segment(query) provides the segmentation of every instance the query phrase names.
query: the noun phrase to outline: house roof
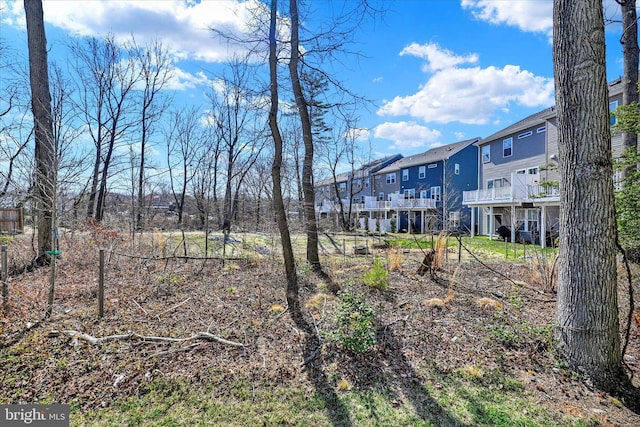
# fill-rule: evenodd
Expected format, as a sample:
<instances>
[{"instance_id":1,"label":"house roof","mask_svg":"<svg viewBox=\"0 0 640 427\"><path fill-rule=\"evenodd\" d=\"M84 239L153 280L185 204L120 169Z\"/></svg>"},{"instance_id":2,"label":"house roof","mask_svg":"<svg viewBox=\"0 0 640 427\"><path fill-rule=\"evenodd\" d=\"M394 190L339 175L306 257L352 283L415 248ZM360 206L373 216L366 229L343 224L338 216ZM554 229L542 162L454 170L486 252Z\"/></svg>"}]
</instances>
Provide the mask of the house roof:
<instances>
[{"instance_id":1,"label":"house roof","mask_svg":"<svg viewBox=\"0 0 640 427\"><path fill-rule=\"evenodd\" d=\"M478 145L482 145L501 138L508 135L515 133L521 130L545 123L549 118L555 117L555 106L552 106L531 115L479 141Z\"/></svg>"},{"instance_id":2,"label":"house roof","mask_svg":"<svg viewBox=\"0 0 640 427\"><path fill-rule=\"evenodd\" d=\"M535 113L497 132L482 139L478 142L478 146L483 145L528 128L545 123L548 120L556 116L556 110L554 105L545 109ZM622 92L622 82L621 77L617 79L609 82L609 96L611 97L617 95Z\"/></svg>"},{"instance_id":3,"label":"house roof","mask_svg":"<svg viewBox=\"0 0 640 427\"><path fill-rule=\"evenodd\" d=\"M364 165L352 172L350 171L341 173L336 175L335 182L340 183L341 182L347 182L351 176L358 178L366 177L393 162L403 158L402 154L394 154L396 155L391 155L375 160ZM334 183L334 178L328 178L315 185L319 187L331 185Z\"/></svg>"},{"instance_id":4,"label":"house roof","mask_svg":"<svg viewBox=\"0 0 640 427\"><path fill-rule=\"evenodd\" d=\"M377 171L377 173L387 173L414 166L445 160L449 158L470 145L478 142L481 138L477 137L474 138L446 145L433 148L425 152L406 157L403 158L394 162L390 165Z\"/></svg>"}]
</instances>

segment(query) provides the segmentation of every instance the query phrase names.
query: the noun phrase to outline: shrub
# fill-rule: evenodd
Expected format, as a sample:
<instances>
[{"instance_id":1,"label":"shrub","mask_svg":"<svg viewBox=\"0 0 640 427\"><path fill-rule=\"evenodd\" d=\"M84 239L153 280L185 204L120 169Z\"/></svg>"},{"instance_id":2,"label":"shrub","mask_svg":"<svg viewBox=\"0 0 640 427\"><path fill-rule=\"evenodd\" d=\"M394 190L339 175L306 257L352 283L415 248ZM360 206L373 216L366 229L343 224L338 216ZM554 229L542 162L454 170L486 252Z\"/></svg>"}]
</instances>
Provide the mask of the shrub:
<instances>
[{"instance_id":1,"label":"shrub","mask_svg":"<svg viewBox=\"0 0 640 427\"><path fill-rule=\"evenodd\" d=\"M345 291L341 291L338 295L338 300L335 312L335 318L336 330L328 335L329 338L340 343L349 350L360 353L370 350L375 344L374 312L370 304L361 297L354 295L348 287Z\"/></svg>"},{"instance_id":2,"label":"shrub","mask_svg":"<svg viewBox=\"0 0 640 427\"><path fill-rule=\"evenodd\" d=\"M388 271L384 267L381 262L380 258L375 258L372 268L364 274L363 279L364 283L368 286L381 290L385 290L389 284L388 275Z\"/></svg>"}]
</instances>

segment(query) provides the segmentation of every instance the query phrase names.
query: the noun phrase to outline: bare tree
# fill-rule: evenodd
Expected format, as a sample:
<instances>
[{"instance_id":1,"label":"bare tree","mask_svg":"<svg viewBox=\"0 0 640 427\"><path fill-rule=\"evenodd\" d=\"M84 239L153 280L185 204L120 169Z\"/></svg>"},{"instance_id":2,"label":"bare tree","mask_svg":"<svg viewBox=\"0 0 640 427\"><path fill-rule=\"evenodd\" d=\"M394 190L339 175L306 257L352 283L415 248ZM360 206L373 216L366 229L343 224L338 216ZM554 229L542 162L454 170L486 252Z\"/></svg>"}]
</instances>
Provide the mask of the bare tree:
<instances>
[{"instance_id":1,"label":"bare tree","mask_svg":"<svg viewBox=\"0 0 640 427\"><path fill-rule=\"evenodd\" d=\"M80 105L88 131L94 143L95 152L87 205L87 217L93 217L98 221L102 220L107 193L107 184L110 176L116 144L121 142L123 136L135 125L129 116L132 108L132 92L140 77L140 73L131 54L123 51L114 38L112 34L102 39L90 38L69 47L76 61L74 65L77 77Z\"/></svg>"},{"instance_id":2,"label":"bare tree","mask_svg":"<svg viewBox=\"0 0 640 427\"><path fill-rule=\"evenodd\" d=\"M0 99L0 137L4 142L0 147L0 157L4 166L0 170L0 198L14 199L10 204L14 204L20 194L24 195L29 191L28 187L31 180L30 171L20 170L20 165L26 162L26 157L30 156L29 143L33 134L33 126L24 122L33 120L27 112L23 105L19 105L18 101L21 97L19 93L19 84L6 81L1 82L9 85L4 88L7 96ZM16 178L16 175L22 172L24 176ZM19 183L24 181L28 185L23 185ZM5 73L9 75L16 75L13 73ZM31 163L27 169L31 168Z\"/></svg>"},{"instance_id":3,"label":"bare tree","mask_svg":"<svg viewBox=\"0 0 640 427\"><path fill-rule=\"evenodd\" d=\"M138 170L137 195L137 203L135 207L135 229L142 229L143 223L145 176L145 172L148 165L146 156L154 124L158 122L168 107L171 100L169 97L162 97L161 92L167 85L173 75L171 59L167 50L163 45L161 41L157 40L144 47L139 47L133 39L132 42L131 51L134 56L140 71L142 87L139 100L140 116L140 149Z\"/></svg>"},{"instance_id":4,"label":"bare tree","mask_svg":"<svg viewBox=\"0 0 640 427\"><path fill-rule=\"evenodd\" d=\"M46 251L55 249L52 234L55 227L56 161L56 148L53 133L46 40L43 17L42 2L38 0L25 0L24 4L27 26L32 111L34 119L35 151L36 168L35 173L35 187L38 216L38 245L35 263L40 265L48 263ZM50 292L50 307L53 294Z\"/></svg>"},{"instance_id":5,"label":"bare tree","mask_svg":"<svg viewBox=\"0 0 640 427\"><path fill-rule=\"evenodd\" d=\"M215 213L216 219L220 217L217 207L217 203L218 167L221 154L221 145L220 140L214 137L214 133L211 127L207 127L203 136L201 145L196 148L196 153L195 168L191 188L192 193L198 213L200 227L204 229L207 236L210 229L210 217Z\"/></svg>"},{"instance_id":6,"label":"bare tree","mask_svg":"<svg viewBox=\"0 0 640 427\"><path fill-rule=\"evenodd\" d=\"M218 80L210 94L211 107L208 120L213 128L214 138L222 143L220 147L225 161L225 186L221 228L225 233L229 233L232 220L235 215L239 190L248 171L255 162L264 142L264 118L262 114L261 95L248 89L251 77L249 67L246 61L235 59L229 65L228 70L230 74L224 76Z\"/></svg>"},{"instance_id":7,"label":"bare tree","mask_svg":"<svg viewBox=\"0 0 640 427\"><path fill-rule=\"evenodd\" d=\"M246 180L246 191L250 198L254 202L255 224L255 230L259 231L262 224L271 222L264 220L266 210L268 212L266 205L271 205L272 201L270 187L271 187L270 166L268 160L268 156L261 152L261 156L256 161L252 168L250 168Z\"/></svg>"},{"instance_id":8,"label":"bare tree","mask_svg":"<svg viewBox=\"0 0 640 427\"><path fill-rule=\"evenodd\" d=\"M291 57L289 63L289 72L298 113L300 119L305 150L302 171L302 189L304 200L303 206L305 221L305 229L307 236L307 248L306 253L307 261L315 271L322 269L319 256L318 234L315 213L315 194L313 184L313 165L314 149L311 117L308 109L309 105L305 96L300 77L299 69L300 41L299 33L300 25L298 6L298 0L289 0L289 12L291 23Z\"/></svg>"},{"instance_id":9,"label":"bare tree","mask_svg":"<svg viewBox=\"0 0 640 427\"><path fill-rule=\"evenodd\" d=\"M113 163L113 157L116 144L131 128L135 126L134 122L127 117L132 108L131 101L131 93L141 77L130 51L125 57L116 54L113 70L113 79L107 94L107 113L109 118L108 139L102 163L102 169L100 175L100 182L96 202L96 209L95 218L98 222L102 221L105 211L107 192L107 184L111 167Z\"/></svg>"},{"instance_id":10,"label":"bare tree","mask_svg":"<svg viewBox=\"0 0 640 427\"><path fill-rule=\"evenodd\" d=\"M273 198L276 219L280 233L287 281L286 292L287 303L293 319L298 319L302 316L299 297L299 287L293 250L283 197L281 176L283 156L283 142L278 123L279 100L278 95L278 73L277 38L277 0L271 0L269 34L269 59L270 105L268 120L274 145L274 154L272 166Z\"/></svg>"},{"instance_id":11,"label":"bare tree","mask_svg":"<svg viewBox=\"0 0 640 427\"><path fill-rule=\"evenodd\" d=\"M618 315L615 237L616 233L610 127L608 108L608 89L605 70L604 20L601 0L555 0L553 49L559 145L559 169L561 177L559 279L555 334L560 353L572 370L579 372L606 390L615 390L625 376L622 370Z\"/></svg>"},{"instance_id":12,"label":"bare tree","mask_svg":"<svg viewBox=\"0 0 640 427\"><path fill-rule=\"evenodd\" d=\"M74 220L77 220L77 210L87 189L87 183L81 184L84 180L83 176L87 170L84 160L89 153L75 142L83 135L82 129L76 126L79 115L76 104L73 100L74 92L72 83L59 66L52 64L50 75L52 102L52 113L53 135L57 149L57 189L58 211L59 221L66 219L65 213L69 210L73 210Z\"/></svg>"},{"instance_id":13,"label":"bare tree","mask_svg":"<svg viewBox=\"0 0 640 427\"><path fill-rule=\"evenodd\" d=\"M203 165L197 165L199 147L203 146L203 135L200 123L200 116L199 111L196 107L192 107L170 113L169 127L165 132L167 147L167 163L170 181L170 187L175 201L178 216L177 225L183 226L185 203L187 190L196 173L197 167Z\"/></svg>"}]
</instances>

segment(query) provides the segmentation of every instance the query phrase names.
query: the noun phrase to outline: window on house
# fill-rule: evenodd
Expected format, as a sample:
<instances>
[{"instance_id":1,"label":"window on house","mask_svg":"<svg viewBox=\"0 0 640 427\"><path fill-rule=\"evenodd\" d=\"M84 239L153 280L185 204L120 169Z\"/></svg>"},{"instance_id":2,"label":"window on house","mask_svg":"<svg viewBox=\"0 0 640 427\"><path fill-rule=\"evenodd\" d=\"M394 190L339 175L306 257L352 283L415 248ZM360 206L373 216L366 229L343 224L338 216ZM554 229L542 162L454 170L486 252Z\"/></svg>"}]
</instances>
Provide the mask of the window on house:
<instances>
[{"instance_id":1,"label":"window on house","mask_svg":"<svg viewBox=\"0 0 640 427\"><path fill-rule=\"evenodd\" d=\"M460 173L460 164L456 163L454 165L454 173L455 175L459 175Z\"/></svg>"},{"instance_id":2,"label":"window on house","mask_svg":"<svg viewBox=\"0 0 640 427\"><path fill-rule=\"evenodd\" d=\"M535 168L529 168L527 171L527 173L531 175L535 175L539 173L539 169L537 167Z\"/></svg>"},{"instance_id":3,"label":"window on house","mask_svg":"<svg viewBox=\"0 0 640 427\"><path fill-rule=\"evenodd\" d=\"M436 168L437 168L438 164L437 166L437 163L433 163L435 164L429 164L428 167L429 169Z\"/></svg>"},{"instance_id":4,"label":"window on house","mask_svg":"<svg viewBox=\"0 0 640 427\"><path fill-rule=\"evenodd\" d=\"M517 170L516 173L517 175L521 175L526 174L526 169L520 169L522 170Z\"/></svg>"},{"instance_id":5,"label":"window on house","mask_svg":"<svg viewBox=\"0 0 640 427\"><path fill-rule=\"evenodd\" d=\"M408 181L409 179L409 170L407 169L403 169L402 172L402 181Z\"/></svg>"},{"instance_id":6,"label":"window on house","mask_svg":"<svg viewBox=\"0 0 640 427\"><path fill-rule=\"evenodd\" d=\"M429 198L428 197L428 190L421 190L420 193L420 198L423 199Z\"/></svg>"},{"instance_id":7,"label":"window on house","mask_svg":"<svg viewBox=\"0 0 640 427\"><path fill-rule=\"evenodd\" d=\"M424 166L420 166L419 169L419 179L424 179L426 176L426 167Z\"/></svg>"},{"instance_id":8,"label":"window on house","mask_svg":"<svg viewBox=\"0 0 640 427\"><path fill-rule=\"evenodd\" d=\"M365 179L365 188L369 188L370 184L370 178L368 177L366 178Z\"/></svg>"},{"instance_id":9,"label":"window on house","mask_svg":"<svg viewBox=\"0 0 640 427\"><path fill-rule=\"evenodd\" d=\"M379 192L378 197L378 201L384 201L384 192Z\"/></svg>"},{"instance_id":10,"label":"window on house","mask_svg":"<svg viewBox=\"0 0 640 427\"><path fill-rule=\"evenodd\" d=\"M614 188L615 191L619 191L622 190L623 186L622 179L622 172L620 171L616 171L613 176Z\"/></svg>"},{"instance_id":11,"label":"window on house","mask_svg":"<svg viewBox=\"0 0 640 427\"><path fill-rule=\"evenodd\" d=\"M346 189L346 184L347 183L343 182L339 184L339 190L341 191L345 191Z\"/></svg>"},{"instance_id":12,"label":"window on house","mask_svg":"<svg viewBox=\"0 0 640 427\"><path fill-rule=\"evenodd\" d=\"M617 120L617 119L613 114L613 112L617 109L618 105L618 101L616 100L617 101L612 101L609 103L610 119L610 125L612 126L616 124Z\"/></svg>"},{"instance_id":13,"label":"window on house","mask_svg":"<svg viewBox=\"0 0 640 427\"><path fill-rule=\"evenodd\" d=\"M461 216L459 211L454 211L456 212L449 212L449 224L450 228L458 228L460 225L460 216Z\"/></svg>"},{"instance_id":14,"label":"window on house","mask_svg":"<svg viewBox=\"0 0 640 427\"><path fill-rule=\"evenodd\" d=\"M490 162L490 146L488 145L484 145L486 146L482 146L481 152L482 156L482 163L486 163Z\"/></svg>"},{"instance_id":15,"label":"window on house","mask_svg":"<svg viewBox=\"0 0 640 427\"><path fill-rule=\"evenodd\" d=\"M522 139L530 136L534 133L531 131L527 131L529 132L525 132L518 135L518 139Z\"/></svg>"},{"instance_id":16,"label":"window on house","mask_svg":"<svg viewBox=\"0 0 640 427\"><path fill-rule=\"evenodd\" d=\"M392 184L396 182L396 173L390 173L386 175L386 183L388 184Z\"/></svg>"},{"instance_id":17,"label":"window on house","mask_svg":"<svg viewBox=\"0 0 640 427\"><path fill-rule=\"evenodd\" d=\"M507 139L503 140L503 157L508 157L512 156L512 147L513 141L512 137Z\"/></svg>"},{"instance_id":18,"label":"window on house","mask_svg":"<svg viewBox=\"0 0 640 427\"><path fill-rule=\"evenodd\" d=\"M439 186L435 186L430 188L431 199L435 200L436 201L440 201L441 197L441 187Z\"/></svg>"},{"instance_id":19,"label":"window on house","mask_svg":"<svg viewBox=\"0 0 640 427\"><path fill-rule=\"evenodd\" d=\"M546 126L540 126L542 127L538 127L536 131L538 133L542 133L546 132Z\"/></svg>"},{"instance_id":20,"label":"window on house","mask_svg":"<svg viewBox=\"0 0 640 427\"><path fill-rule=\"evenodd\" d=\"M503 178L499 178L497 179L492 179L487 181L487 189L497 188L501 188L505 184L505 180Z\"/></svg>"},{"instance_id":21,"label":"window on house","mask_svg":"<svg viewBox=\"0 0 640 427\"><path fill-rule=\"evenodd\" d=\"M407 199L411 199L415 198L415 189L405 189L403 193L404 193L404 198Z\"/></svg>"}]
</instances>

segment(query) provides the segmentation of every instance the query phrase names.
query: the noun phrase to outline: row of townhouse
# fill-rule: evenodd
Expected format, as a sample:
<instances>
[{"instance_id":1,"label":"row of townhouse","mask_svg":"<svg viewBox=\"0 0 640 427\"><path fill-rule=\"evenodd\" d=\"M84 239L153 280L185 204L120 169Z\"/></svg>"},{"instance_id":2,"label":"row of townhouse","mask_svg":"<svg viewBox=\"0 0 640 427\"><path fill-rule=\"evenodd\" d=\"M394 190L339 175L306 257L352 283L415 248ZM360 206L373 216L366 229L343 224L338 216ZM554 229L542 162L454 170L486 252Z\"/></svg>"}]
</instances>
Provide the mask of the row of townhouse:
<instances>
[{"instance_id":1,"label":"row of townhouse","mask_svg":"<svg viewBox=\"0 0 640 427\"><path fill-rule=\"evenodd\" d=\"M339 221L340 216L352 218L357 227L370 230L424 232L442 229L470 229L470 209L462 205L462 191L477 189L478 165L478 144L480 137L435 148L422 153L407 157L399 155L382 159L364 166L351 173L345 173L316 184L316 212L319 218L332 217Z\"/></svg>"},{"instance_id":2,"label":"row of townhouse","mask_svg":"<svg viewBox=\"0 0 640 427\"><path fill-rule=\"evenodd\" d=\"M484 138L474 138L435 148L409 157L393 156L373 162L351 173L346 173L316 184L316 212L319 217L354 217L357 227L371 230L424 232L444 229L469 231L471 235L499 235L514 241L523 241L547 246L553 244L558 232L560 202L559 191L557 121L555 107L549 107ZM622 85L619 79L609 84L610 110L615 109L622 100ZM612 148L615 156L622 152L621 136L617 135L612 138Z\"/></svg>"}]
</instances>

